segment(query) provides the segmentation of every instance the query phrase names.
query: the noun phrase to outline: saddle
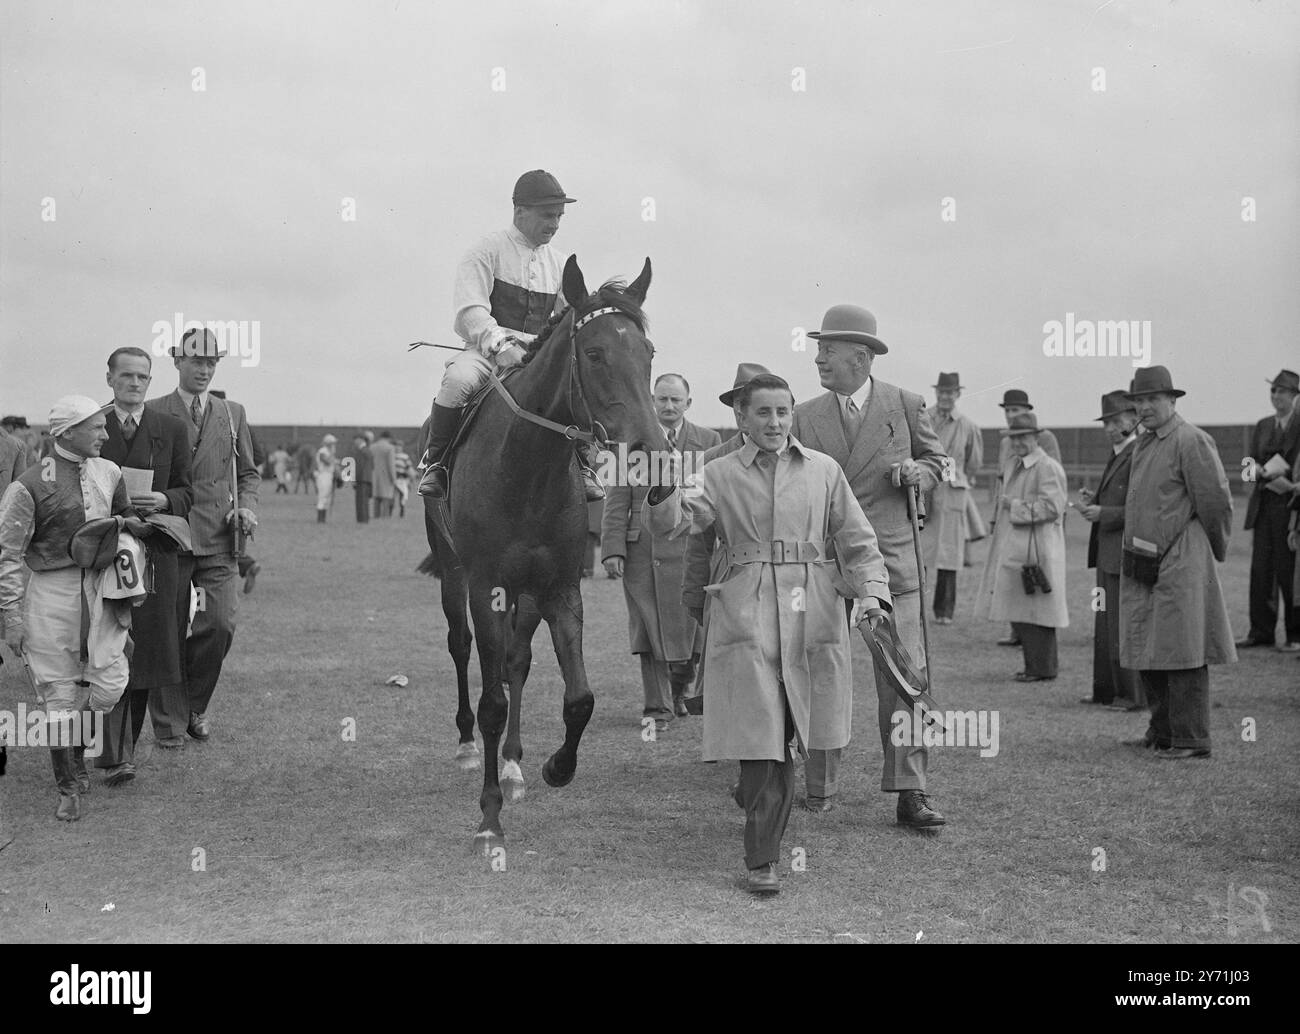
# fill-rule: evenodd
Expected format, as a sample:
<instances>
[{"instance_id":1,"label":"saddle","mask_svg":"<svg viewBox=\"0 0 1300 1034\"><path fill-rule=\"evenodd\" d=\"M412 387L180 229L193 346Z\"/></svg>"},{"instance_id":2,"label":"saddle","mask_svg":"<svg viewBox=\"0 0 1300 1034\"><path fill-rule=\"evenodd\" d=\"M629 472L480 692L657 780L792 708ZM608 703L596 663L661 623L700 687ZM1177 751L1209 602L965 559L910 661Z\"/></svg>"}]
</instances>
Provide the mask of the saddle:
<instances>
[{"instance_id":1,"label":"saddle","mask_svg":"<svg viewBox=\"0 0 1300 1034\"><path fill-rule=\"evenodd\" d=\"M462 417L443 455L442 462L447 473L448 499L450 498L451 476L457 450L466 437L480 410L483 402L488 395L496 392L490 377L481 388L476 391L462 409ZM497 374L497 378L506 385L520 367L511 367Z\"/></svg>"}]
</instances>

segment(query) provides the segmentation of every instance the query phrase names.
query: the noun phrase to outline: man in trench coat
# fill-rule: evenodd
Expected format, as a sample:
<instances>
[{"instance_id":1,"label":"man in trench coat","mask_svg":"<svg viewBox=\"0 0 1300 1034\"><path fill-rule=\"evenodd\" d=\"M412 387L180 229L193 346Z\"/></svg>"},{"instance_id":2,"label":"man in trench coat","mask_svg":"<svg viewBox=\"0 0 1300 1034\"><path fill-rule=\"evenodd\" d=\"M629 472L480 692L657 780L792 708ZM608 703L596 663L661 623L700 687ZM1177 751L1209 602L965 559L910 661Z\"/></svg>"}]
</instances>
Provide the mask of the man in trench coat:
<instances>
[{"instance_id":1,"label":"man in trench coat","mask_svg":"<svg viewBox=\"0 0 1300 1034\"><path fill-rule=\"evenodd\" d=\"M1139 670L1151 707L1151 727L1138 745L1154 749L1161 759L1176 760L1210 756L1208 664L1236 662L1236 652L1215 564L1225 559L1233 509L1226 476L1213 439L1175 413L1176 399L1186 393L1173 387L1170 372L1161 365L1138 370L1128 393L1148 434L1140 436L1134 452L1124 520L1124 548L1154 547L1159 576L1152 586L1122 571L1120 587L1120 653L1122 666Z\"/></svg>"},{"instance_id":2,"label":"man in trench coat","mask_svg":"<svg viewBox=\"0 0 1300 1034\"><path fill-rule=\"evenodd\" d=\"M707 645L711 678L704 711L704 761L741 760L740 798L746 810L745 846L750 890L769 893L779 889L775 866L793 798L794 772L788 743L793 734L804 749L840 749L849 741L852 715L851 653L835 571L857 599L854 621L889 608L888 575L873 531L836 462L790 437L793 402L787 383L779 377L764 375L752 379L739 393L749 439L741 449L711 461L698 475L693 489L655 488L648 493L642 519L647 529L672 536L701 533L716 525L728 548L728 568L721 584L714 586Z\"/></svg>"},{"instance_id":3,"label":"man in trench coat","mask_svg":"<svg viewBox=\"0 0 1300 1034\"><path fill-rule=\"evenodd\" d=\"M836 305L825 313L820 331L808 334L820 343L815 361L825 394L797 406L791 435L809 447L827 453L841 466L857 500L875 530L888 569L890 589L895 602L893 618L901 643L919 669L925 666L920 627L920 580L907 504L909 486L916 485L923 496L938 484L947 459L931 424L923 397L872 377L874 357L889 350L876 334L876 318L868 310L852 305ZM882 792L898 794L897 822L916 829L945 825L945 818L931 807L925 791L928 749L922 744L898 747L892 742L893 716L900 706L888 674L876 670L877 715L883 754ZM839 751L811 752L805 771L807 795L805 806L815 812L830 811L838 788ZM894 483L895 467L901 484Z\"/></svg>"},{"instance_id":4,"label":"man in trench coat","mask_svg":"<svg viewBox=\"0 0 1300 1034\"><path fill-rule=\"evenodd\" d=\"M937 625L951 624L955 613L958 573L964 565L967 542L984 538L987 533L977 509L970 498L983 460L983 449L980 429L970 417L956 410L956 402L962 391L958 372L941 372L935 385L936 407L932 422L943 451L949 459L927 507L930 516L925 535L927 546L926 562L935 568L933 609Z\"/></svg>"},{"instance_id":5,"label":"man in trench coat","mask_svg":"<svg viewBox=\"0 0 1300 1034\"><path fill-rule=\"evenodd\" d=\"M642 531L640 520L641 506L650 486L621 483L606 487L601 544L602 565L612 577L622 577L628 611L631 652L639 656L644 694L643 717L652 717L659 732L675 717L687 714L683 697L695 676L695 663L702 641L699 627L680 601L686 538L672 539ZM654 384L655 409L666 436L691 470L697 469L703 452L721 443L719 434L684 419L691 402L687 381L677 374L664 374Z\"/></svg>"}]
</instances>

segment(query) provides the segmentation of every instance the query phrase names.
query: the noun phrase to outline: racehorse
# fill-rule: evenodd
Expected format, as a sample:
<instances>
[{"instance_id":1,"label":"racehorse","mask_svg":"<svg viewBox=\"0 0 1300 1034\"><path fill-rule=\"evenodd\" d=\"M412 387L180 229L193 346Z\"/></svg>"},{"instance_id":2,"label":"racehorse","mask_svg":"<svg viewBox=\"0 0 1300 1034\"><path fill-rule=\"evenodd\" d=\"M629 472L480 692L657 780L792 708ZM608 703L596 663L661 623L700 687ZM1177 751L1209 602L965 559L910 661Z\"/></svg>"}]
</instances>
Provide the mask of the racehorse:
<instances>
[{"instance_id":1,"label":"racehorse","mask_svg":"<svg viewBox=\"0 0 1300 1034\"><path fill-rule=\"evenodd\" d=\"M454 457L445 512L450 545L441 530L439 503L425 497L426 533L442 574L442 605L449 625L448 648L457 668L459 744L456 761L464 768L477 767L473 713L469 707L468 662L473 638L466 615L467 604L477 638L482 680L477 717L483 740L482 820L473 844L486 857L505 842L499 814L506 795L512 803L522 798L520 722L522 690L531 665L531 640L542 618L547 621L564 681L564 743L542 765L542 776L550 787L567 786L576 772L578 744L595 705L582 655L583 609L580 584L588 511L574 453L574 441L626 442L630 451L664 449L668 443L652 408L650 374L653 347L645 336L646 322L641 308L651 279L650 260L632 285L610 280L589 294L575 256L567 259L561 285L570 306L553 318L530 346L521 368L502 384L490 387ZM507 720L503 773L498 773L498 745Z\"/></svg>"}]
</instances>

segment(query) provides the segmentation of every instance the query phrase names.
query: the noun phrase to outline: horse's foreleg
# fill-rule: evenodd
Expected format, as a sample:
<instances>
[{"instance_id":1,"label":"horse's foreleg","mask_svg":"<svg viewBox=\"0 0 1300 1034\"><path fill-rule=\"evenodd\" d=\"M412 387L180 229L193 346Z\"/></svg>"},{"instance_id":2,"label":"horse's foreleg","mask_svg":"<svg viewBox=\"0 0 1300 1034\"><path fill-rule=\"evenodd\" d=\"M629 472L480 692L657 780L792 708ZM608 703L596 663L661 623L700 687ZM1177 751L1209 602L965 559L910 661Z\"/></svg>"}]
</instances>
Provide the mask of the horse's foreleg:
<instances>
[{"instance_id":1,"label":"horse's foreleg","mask_svg":"<svg viewBox=\"0 0 1300 1034\"><path fill-rule=\"evenodd\" d=\"M582 635L583 615L581 594L578 585L565 586L556 596L541 604L542 615L548 622L557 658L561 668L565 685L563 714L566 730L563 745L543 764L542 775L549 786L562 787L571 781L576 770L578 745L594 708L594 697L588 685L582 653Z\"/></svg>"},{"instance_id":2,"label":"horse's foreleg","mask_svg":"<svg viewBox=\"0 0 1300 1034\"><path fill-rule=\"evenodd\" d=\"M465 572L459 564L445 564L441 585L443 610L448 624L447 646L456 668L457 678L457 704L456 722L459 738L455 759L459 768L468 771L476 769L480 766L479 753L474 736L475 720L469 693L469 662L473 641L467 609Z\"/></svg>"},{"instance_id":3,"label":"horse's foreleg","mask_svg":"<svg viewBox=\"0 0 1300 1034\"><path fill-rule=\"evenodd\" d=\"M483 757L484 777L480 803L483 817L474 841L476 849L487 858L493 856L495 849L504 845L504 833L499 819L504 796L499 784L498 761L499 742L507 719L507 703L503 685L506 663L504 640L506 615L493 609L493 592L491 588L470 587L470 608L477 634L482 676L482 686L477 715L478 725L483 738Z\"/></svg>"},{"instance_id":4,"label":"horse's foreleg","mask_svg":"<svg viewBox=\"0 0 1300 1034\"><path fill-rule=\"evenodd\" d=\"M509 696L509 710L505 742L502 748L502 764L501 784L506 804L516 804L525 796L525 783L519 763L522 759L521 731L522 693L531 666L532 654L531 643L541 616L532 597L520 596L516 604L515 621L511 632L507 663L507 688Z\"/></svg>"}]
</instances>

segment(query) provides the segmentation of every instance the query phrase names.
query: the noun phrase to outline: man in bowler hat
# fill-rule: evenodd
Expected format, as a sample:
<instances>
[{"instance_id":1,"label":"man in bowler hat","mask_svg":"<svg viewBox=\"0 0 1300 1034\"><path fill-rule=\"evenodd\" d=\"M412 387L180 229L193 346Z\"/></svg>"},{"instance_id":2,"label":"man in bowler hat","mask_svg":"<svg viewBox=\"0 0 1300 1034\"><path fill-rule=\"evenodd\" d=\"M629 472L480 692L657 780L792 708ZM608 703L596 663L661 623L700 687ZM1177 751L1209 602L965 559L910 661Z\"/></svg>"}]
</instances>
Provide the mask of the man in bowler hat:
<instances>
[{"instance_id":1,"label":"man in bowler hat","mask_svg":"<svg viewBox=\"0 0 1300 1034\"><path fill-rule=\"evenodd\" d=\"M933 607L937 625L951 624L955 611L958 572L963 566L967 542L985 537L986 529L970 498L983 458L983 449L980 429L970 417L958 411L956 404L962 390L958 373L941 372L935 385L936 405L932 422L944 452L949 460L927 508L931 518L926 537L935 543L933 555L926 561L932 564L936 571Z\"/></svg>"}]
</instances>

